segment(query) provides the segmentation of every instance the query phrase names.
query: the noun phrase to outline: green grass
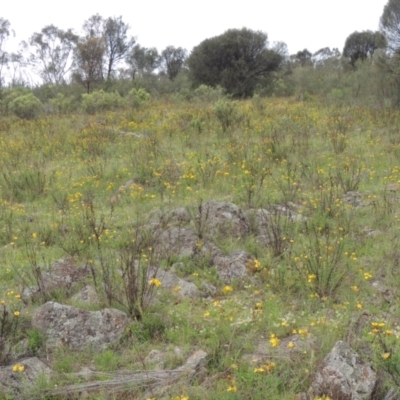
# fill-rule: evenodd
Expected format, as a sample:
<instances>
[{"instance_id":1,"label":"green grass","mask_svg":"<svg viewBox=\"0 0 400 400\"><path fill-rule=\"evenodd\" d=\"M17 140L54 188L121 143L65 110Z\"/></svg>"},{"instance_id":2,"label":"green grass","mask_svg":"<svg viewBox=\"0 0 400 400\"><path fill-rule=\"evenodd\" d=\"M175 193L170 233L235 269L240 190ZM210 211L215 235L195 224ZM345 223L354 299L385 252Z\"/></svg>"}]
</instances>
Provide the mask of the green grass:
<instances>
[{"instance_id":1,"label":"green grass","mask_svg":"<svg viewBox=\"0 0 400 400\"><path fill-rule=\"evenodd\" d=\"M131 313L132 323L121 344L98 354L85 353L78 357L63 350L53 355L52 366L60 376L91 365L100 371L141 370L143 360L152 349L166 350L167 367L174 368L194 350L203 349L209 356L206 377L200 382L170 390L169 398L212 399L290 399L296 393L307 390L312 374L336 341L346 339L382 376L379 389L398 386L400 374L394 361L399 346L398 307L371 285L376 281L393 292L393 299L397 300L398 274L399 203L397 193L386 189L386 185L400 182L400 145L396 135L400 117L393 112L389 119L385 110L335 105L325 106L316 99L299 103L291 99L258 99L233 103L232 116L220 104L155 101L136 110L123 110L91 116L80 114L29 121L6 119L0 122L9 128L0 137L0 258L0 300L20 309L27 321L39 303L22 308L17 297L25 285L36 285L39 271L61 257L71 255L79 262L91 264L97 275L97 289L103 306L113 306ZM249 280L230 284L234 290L228 293L206 259L155 259L152 250L152 230L145 227L157 210L165 213L179 206L185 207L195 216L200 203L211 199L233 202L246 211L278 205L286 205L305 217L304 221L291 222L284 216L273 217L270 222L277 226L275 239L269 247L258 242L253 231L247 238L215 237L214 242L227 254L236 249L245 249L258 261L249 269ZM176 291L151 287L163 300L149 307L132 303L132 296L111 297L103 289L102 281L107 281L120 294L125 283L116 268L127 267L139 259L144 272L150 262L169 269L174 262L183 261L176 271L178 275L197 284L208 281L218 288L214 299L180 299ZM310 348L287 357L271 344L271 357L276 366L262 370L242 357L253 353L260 341L279 343L299 332L314 343ZM25 323L15 324L19 316L12 315L0 323L18 334L7 337L11 344L26 337L34 354L44 355L43 339ZM368 311L368 321L355 336L347 328ZM347 191L359 191L359 207L344 199ZM150 288L144 279L135 289L139 295ZM142 139L118 135L119 130L144 135ZM67 301L63 293L48 294L52 299ZM177 359L172 350L177 345L184 353ZM203 226L191 226L201 237Z\"/></svg>"}]
</instances>

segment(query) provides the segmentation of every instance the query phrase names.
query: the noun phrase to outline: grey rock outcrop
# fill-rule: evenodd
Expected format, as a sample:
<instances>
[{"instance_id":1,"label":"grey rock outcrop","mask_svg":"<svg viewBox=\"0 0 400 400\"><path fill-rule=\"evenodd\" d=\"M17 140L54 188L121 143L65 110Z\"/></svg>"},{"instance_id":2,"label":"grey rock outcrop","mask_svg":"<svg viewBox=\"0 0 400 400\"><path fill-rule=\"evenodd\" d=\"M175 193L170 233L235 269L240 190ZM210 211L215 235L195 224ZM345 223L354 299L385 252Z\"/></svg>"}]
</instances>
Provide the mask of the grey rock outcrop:
<instances>
[{"instance_id":1,"label":"grey rock outcrop","mask_svg":"<svg viewBox=\"0 0 400 400\"><path fill-rule=\"evenodd\" d=\"M203 231L206 236L217 236L241 238L250 233L250 222L243 210L233 203L212 200L202 204L196 217L196 223L200 231Z\"/></svg>"},{"instance_id":2,"label":"grey rock outcrop","mask_svg":"<svg viewBox=\"0 0 400 400\"><path fill-rule=\"evenodd\" d=\"M313 378L309 391L310 398L324 395L328 396L333 400L370 400L377 378L375 372L371 369L370 365L362 360L356 352L352 349L344 341L338 341L330 352L324 359L322 364Z\"/></svg>"},{"instance_id":3,"label":"grey rock outcrop","mask_svg":"<svg viewBox=\"0 0 400 400\"><path fill-rule=\"evenodd\" d=\"M254 258L248 253L242 250L235 250L227 256L221 256L215 257L214 261L217 271L219 277L223 282L227 283L231 283L234 279L241 278L247 275L247 268L246 264Z\"/></svg>"},{"instance_id":4,"label":"grey rock outcrop","mask_svg":"<svg viewBox=\"0 0 400 400\"><path fill-rule=\"evenodd\" d=\"M177 292L178 296L183 297L199 297L201 293L195 284L180 278L171 272L160 269L159 268L155 274L156 278L162 282L162 287L172 289L178 289Z\"/></svg>"},{"instance_id":5,"label":"grey rock outcrop","mask_svg":"<svg viewBox=\"0 0 400 400\"><path fill-rule=\"evenodd\" d=\"M200 241L198 235L193 231L188 229L177 227L171 227L158 234L153 248L156 255L161 258L167 258L172 256L177 257L192 257L198 254L211 257L209 258L211 259L218 255L222 254L221 250L211 242L207 240L203 241Z\"/></svg>"},{"instance_id":6,"label":"grey rock outcrop","mask_svg":"<svg viewBox=\"0 0 400 400\"><path fill-rule=\"evenodd\" d=\"M98 304L100 301L96 291L94 287L90 285L86 285L85 287L78 292L73 296L72 295L71 300L81 303L88 304Z\"/></svg>"},{"instance_id":7,"label":"grey rock outcrop","mask_svg":"<svg viewBox=\"0 0 400 400\"><path fill-rule=\"evenodd\" d=\"M45 336L47 349L50 349L63 344L73 350L82 350L91 345L95 350L103 350L109 345L118 341L121 337L127 325L127 315L121 311L114 309L105 309L98 311L88 311L54 302L47 302L36 310L32 319L32 326L37 329Z\"/></svg>"},{"instance_id":8,"label":"grey rock outcrop","mask_svg":"<svg viewBox=\"0 0 400 400\"><path fill-rule=\"evenodd\" d=\"M39 281L39 286L33 286L25 288L21 296L23 301L26 303L38 296L46 294L47 295L56 290L62 289L69 292L86 276L90 274L90 267L87 265L78 266L75 262L73 258L66 258L55 261L47 271L42 271Z\"/></svg>"},{"instance_id":9,"label":"grey rock outcrop","mask_svg":"<svg viewBox=\"0 0 400 400\"><path fill-rule=\"evenodd\" d=\"M21 360L16 364L0 368L0 398L2 394L12 396L9 398L29 398L27 393L32 387L40 376L44 376L45 378L49 378L52 372L50 368L36 357Z\"/></svg>"}]
</instances>

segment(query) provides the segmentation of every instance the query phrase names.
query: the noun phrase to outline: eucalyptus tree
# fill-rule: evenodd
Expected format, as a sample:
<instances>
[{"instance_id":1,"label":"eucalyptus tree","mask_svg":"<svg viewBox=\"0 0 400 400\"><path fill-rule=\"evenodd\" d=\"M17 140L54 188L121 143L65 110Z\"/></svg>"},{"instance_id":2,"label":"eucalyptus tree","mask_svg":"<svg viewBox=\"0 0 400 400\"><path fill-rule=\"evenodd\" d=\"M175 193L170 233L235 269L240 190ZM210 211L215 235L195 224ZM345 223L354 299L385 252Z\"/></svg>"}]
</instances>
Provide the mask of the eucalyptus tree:
<instances>
[{"instance_id":1,"label":"eucalyptus tree","mask_svg":"<svg viewBox=\"0 0 400 400\"><path fill-rule=\"evenodd\" d=\"M30 38L28 43L24 43L24 47L30 52L28 62L34 69L36 73L40 76L45 84L52 84L57 85L63 83L67 74L71 69L73 65L73 59L72 55L78 41L78 37L71 29L65 30L60 29L53 25L47 25L39 32L35 32Z\"/></svg>"}]
</instances>

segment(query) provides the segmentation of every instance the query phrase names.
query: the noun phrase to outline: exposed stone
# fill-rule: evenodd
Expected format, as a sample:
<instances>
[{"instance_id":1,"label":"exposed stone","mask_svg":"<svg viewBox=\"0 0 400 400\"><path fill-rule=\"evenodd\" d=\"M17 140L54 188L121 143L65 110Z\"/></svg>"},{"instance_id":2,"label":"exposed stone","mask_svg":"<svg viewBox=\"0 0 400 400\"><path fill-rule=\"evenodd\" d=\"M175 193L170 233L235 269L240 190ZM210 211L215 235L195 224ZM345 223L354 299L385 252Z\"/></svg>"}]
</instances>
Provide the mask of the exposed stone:
<instances>
[{"instance_id":1,"label":"exposed stone","mask_svg":"<svg viewBox=\"0 0 400 400\"><path fill-rule=\"evenodd\" d=\"M121 311L114 309L105 309L98 311L88 311L54 302L47 302L35 311L32 320L32 326L40 331L46 339L46 345L48 349L61 345L67 346L73 350L82 350L91 345L95 350L103 350L109 345L118 341L121 337L127 324L127 315Z\"/></svg>"},{"instance_id":2,"label":"exposed stone","mask_svg":"<svg viewBox=\"0 0 400 400\"><path fill-rule=\"evenodd\" d=\"M151 350L144 360L145 364L158 364L158 366L160 369L163 365L165 355L166 354L161 351L157 350Z\"/></svg>"},{"instance_id":3,"label":"exposed stone","mask_svg":"<svg viewBox=\"0 0 400 400\"><path fill-rule=\"evenodd\" d=\"M98 304L99 302L99 298L96 291L93 286L87 284L84 288L71 297L71 300L82 303L89 304Z\"/></svg>"},{"instance_id":4,"label":"exposed stone","mask_svg":"<svg viewBox=\"0 0 400 400\"><path fill-rule=\"evenodd\" d=\"M350 204L354 207L356 207L365 206L365 205L362 199L362 195L360 192L354 191L348 191L342 198L346 203Z\"/></svg>"},{"instance_id":5,"label":"exposed stone","mask_svg":"<svg viewBox=\"0 0 400 400\"><path fill-rule=\"evenodd\" d=\"M307 217L293 211L289 207L281 205L273 205L268 209L262 208L255 210L249 210L247 214L252 223L253 229L259 243L265 245L269 245L280 239L282 235L280 226L280 222L283 218L287 221L293 222L293 223L307 220Z\"/></svg>"},{"instance_id":6,"label":"exposed stone","mask_svg":"<svg viewBox=\"0 0 400 400\"><path fill-rule=\"evenodd\" d=\"M42 376L46 379L48 379L53 371L45 364L36 357L21 360L16 364L0 368L0 397L2 394L12 396L11 398L29 398L27 392L35 383L38 378ZM16 369L14 372L12 368Z\"/></svg>"},{"instance_id":7,"label":"exposed stone","mask_svg":"<svg viewBox=\"0 0 400 400\"><path fill-rule=\"evenodd\" d=\"M247 275L247 263L254 258L248 253L242 250L236 250L227 256L221 256L215 257L214 261L217 271L219 277L223 282L228 283L232 282L233 279L242 278Z\"/></svg>"},{"instance_id":8,"label":"exposed stone","mask_svg":"<svg viewBox=\"0 0 400 400\"><path fill-rule=\"evenodd\" d=\"M162 288L176 289L176 293L181 297L192 297L192 298L200 296L200 292L196 285L193 283L180 278L174 274L168 271L162 270L160 267L153 275L162 282Z\"/></svg>"},{"instance_id":9,"label":"exposed stone","mask_svg":"<svg viewBox=\"0 0 400 400\"><path fill-rule=\"evenodd\" d=\"M155 254L160 258L168 258L172 256L177 257L192 257L198 254L209 256L211 260L217 255L222 254L221 250L211 242L207 240L203 241L200 241L198 235L191 230L178 227L171 227L161 232L155 240L154 249Z\"/></svg>"},{"instance_id":10,"label":"exposed stone","mask_svg":"<svg viewBox=\"0 0 400 400\"><path fill-rule=\"evenodd\" d=\"M313 379L309 390L309 394L311 398L324 395L328 396L333 400L370 400L374 388L376 383L376 375L368 363L364 362L355 351L342 341L338 341L330 352L324 359Z\"/></svg>"},{"instance_id":11,"label":"exposed stone","mask_svg":"<svg viewBox=\"0 0 400 400\"><path fill-rule=\"evenodd\" d=\"M14 361L20 359L24 357L28 357L32 355L32 353L28 345L28 339L24 338L26 339L23 339L13 346L12 345L10 357L11 361Z\"/></svg>"},{"instance_id":12,"label":"exposed stone","mask_svg":"<svg viewBox=\"0 0 400 400\"><path fill-rule=\"evenodd\" d=\"M214 285L204 282L202 282L200 289L201 293L206 297L215 295L217 291L217 289Z\"/></svg>"},{"instance_id":13,"label":"exposed stone","mask_svg":"<svg viewBox=\"0 0 400 400\"><path fill-rule=\"evenodd\" d=\"M164 212L160 210L154 211L156 212L151 213L150 217L151 221L156 222L165 227L171 225L176 225L180 226L185 224L189 224L191 220L191 216L185 207L180 207Z\"/></svg>"},{"instance_id":14,"label":"exposed stone","mask_svg":"<svg viewBox=\"0 0 400 400\"><path fill-rule=\"evenodd\" d=\"M397 300L396 301L397 298L395 293L393 289L387 286L386 286L379 281L373 281L371 285L375 289L377 293L380 297L382 299L386 302L390 304L396 304Z\"/></svg>"},{"instance_id":15,"label":"exposed stone","mask_svg":"<svg viewBox=\"0 0 400 400\"><path fill-rule=\"evenodd\" d=\"M248 218L241 208L232 203L226 202L221 202L212 200L202 204L196 217L196 222L198 229L208 236L219 236L241 238L250 233L250 223Z\"/></svg>"},{"instance_id":16,"label":"exposed stone","mask_svg":"<svg viewBox=\"0 0 400 400\"><path fill-rule=\"evenodd\" d=\"M247 362L256 365L260 364L270 359L272 355L289 359L299 353L303 353L315 348L315 340L311 337L307 335L303 335L295 334L280 340L277 347L273 347L269 340L265 339L260 341L256 346L255 353L243 355L243 359Z\"/></svg>"},{"instance_id":17,"label":"exposed stone","mask_svg":"<svg viewBox=\"0 0 400 400\"><path fill-rule=\"evenodd\" d=\"M67 258L58 260L52 264L48 271L42 271L42 275L38 286L32 286L24 289L21 295L22 300L26 303L33 299L40 294L48 294L53 291L61 289L66 290L68 294L78 283L82 281L84 277L90 274L90 267L87 265L77 266L73 258Z\"/></svg>"}]
</instances>

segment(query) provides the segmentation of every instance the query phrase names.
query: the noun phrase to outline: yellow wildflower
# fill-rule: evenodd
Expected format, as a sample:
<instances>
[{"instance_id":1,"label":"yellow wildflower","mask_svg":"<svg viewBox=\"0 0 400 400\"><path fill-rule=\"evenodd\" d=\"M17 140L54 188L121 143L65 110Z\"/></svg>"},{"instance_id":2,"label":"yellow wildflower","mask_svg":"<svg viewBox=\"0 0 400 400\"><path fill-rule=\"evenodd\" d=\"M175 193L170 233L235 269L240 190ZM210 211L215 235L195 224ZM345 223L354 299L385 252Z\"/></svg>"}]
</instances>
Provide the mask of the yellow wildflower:
<instances>
[{"instance_id":1,"label":"yellow wildflower","mask_svg":"<svg viewBox=\"0 0 400 400\"><path fill-rule=\"evenodd\" d=\"M314 281L317 277L315 274L309 274L308 277L308 282L310 283Z\"/></svg>"},{"instance_id":2,"label":"yellow wildflower","mask_svg":"<svg viewBox=\"0 0 400 400\"><path fill-rule=\"evenodd\" d=\"M369 273L368 272L364 273L364 279L367 280L371 279L372 277L373 276Z\"/></svg>"},{"instance_id":3,"label":"yellow wildflower","mask_svg":"<svg viewBox=\"0 0 400 400\"><path fill-rule=\"evenodd\" d=\"M15 372L23 372L24 370L24 366L21 364L16 364L12 367L12 371Z\"/></svg>"},{"instance_id":4,"label":"yellow wildflower","mask_svg":"<svg viewBox=\"0 0 400 400\"><path fill-rule=\"evenodd\" d=\"M277 347L279 345L280 339L276 337L276 335L275 334L271 334L270 337L269 341L272 347Z\"/></svg>"},{"instance_id":5,"label":"yellow wildflower","mask_svg":"<svg viewBox=\"0 0 400 400\"><path fill-rule=\"evenodd\" d=\"M233 291L233 288L230 286L225 286L222 291L223 291L224 294L227 294Z\"/></svg>"},{"instance_id":6,"label":"yellow wildflower","mask_svg":"<svg viewBox=\"0 0 400 400\"><path fill-rule=\"evenodd\" d=\"M155 278L154 278L150 280L149 281L149 285L159 287L163 284L162 283L159 279Z\"/></svg>"}]
</instances>

